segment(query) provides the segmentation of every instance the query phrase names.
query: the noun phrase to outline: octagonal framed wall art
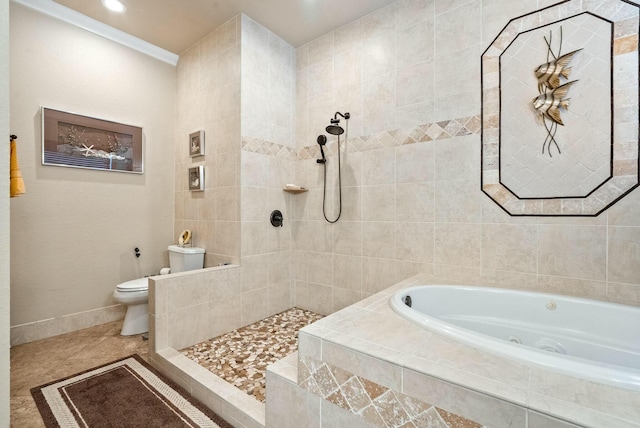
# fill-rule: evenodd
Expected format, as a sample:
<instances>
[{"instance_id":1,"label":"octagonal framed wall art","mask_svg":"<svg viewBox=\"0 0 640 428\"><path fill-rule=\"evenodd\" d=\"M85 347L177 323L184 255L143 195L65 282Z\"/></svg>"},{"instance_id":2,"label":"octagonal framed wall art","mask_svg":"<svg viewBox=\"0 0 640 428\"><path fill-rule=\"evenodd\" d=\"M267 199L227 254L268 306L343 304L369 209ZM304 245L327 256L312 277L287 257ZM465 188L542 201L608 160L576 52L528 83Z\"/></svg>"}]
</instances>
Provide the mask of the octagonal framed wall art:
<instances>
[{"instance_id":1,"label":"octagonal framed wall art","mask_svg":"<svg viewBox=\"0 0 640 428\"><path fill-rule=\"evenodd\" d=\"M640 57L638 53L638 40L640 21L640 7L625 0L570 0L510 20L482 55L482 153L481 190L511 216L598 216L640 184L638 112L640 107L638 86Z\"/></svg>"}]
</instances>

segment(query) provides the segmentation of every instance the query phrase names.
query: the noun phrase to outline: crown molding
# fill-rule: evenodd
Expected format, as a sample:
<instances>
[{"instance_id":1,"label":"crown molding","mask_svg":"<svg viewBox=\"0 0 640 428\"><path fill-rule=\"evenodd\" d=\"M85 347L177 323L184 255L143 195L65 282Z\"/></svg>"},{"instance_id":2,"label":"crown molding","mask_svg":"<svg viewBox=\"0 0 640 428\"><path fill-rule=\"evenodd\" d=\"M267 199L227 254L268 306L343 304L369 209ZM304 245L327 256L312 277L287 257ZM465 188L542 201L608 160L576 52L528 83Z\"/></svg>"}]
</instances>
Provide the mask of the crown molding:
<instances>
[{"instance_id":1,"label":"crown molding","mask_svg":"<svg viewBox=\"0 0 640 428\"><path fill-rule=\"evenodd\" d=\"M117 43L130 48L171 65L176 66L179 56L175 54L143 40L75 11L52 0L10 0L16 3L37 11L93 33Z\"/></svg>"}]
</instances>

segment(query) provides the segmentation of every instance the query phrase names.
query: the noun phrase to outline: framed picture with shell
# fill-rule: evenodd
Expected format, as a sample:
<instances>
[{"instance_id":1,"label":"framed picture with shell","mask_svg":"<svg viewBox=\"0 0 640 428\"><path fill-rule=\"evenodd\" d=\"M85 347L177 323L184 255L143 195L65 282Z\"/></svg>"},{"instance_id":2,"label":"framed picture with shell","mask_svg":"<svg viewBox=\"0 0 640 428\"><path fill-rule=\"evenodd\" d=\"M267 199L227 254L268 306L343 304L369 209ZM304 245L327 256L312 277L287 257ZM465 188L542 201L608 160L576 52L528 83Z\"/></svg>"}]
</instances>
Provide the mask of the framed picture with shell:
<instances>
[{"instance_id":1,"label":"framed picture with shell","mask_svg":"<svg viewBox=\"0 0 640 428\"><path fill-rule=\"evenodd\" d=\"M204 133L203 129L198 131L194 132L189 135L189 151L191 157L201 156L205 154L204 149L204 145L205 141L204 137Z\"/></svg>"},{"instance_id":2,"label":"framed picture with shell","mask_svg":"<svg viewBox=\"0 0 640 428\"><path fill-rule=\"evenodd\" d=\"M143 174L143 155L142 128L140 127L53 109L41 106L42 128L42 165L56 166L135 173Z\"/></svg>"},{"instance_id":3,"label":"framed picture with shell","mask_svg":"<svg viewBox=\"0 0 640 428\"><path fill-rule=\"evenodd\" d=\"M204 168L201 164L201 166L192 167L188 169L188 186L190 191L204 191Z\"/></svg>"}]
</instances>

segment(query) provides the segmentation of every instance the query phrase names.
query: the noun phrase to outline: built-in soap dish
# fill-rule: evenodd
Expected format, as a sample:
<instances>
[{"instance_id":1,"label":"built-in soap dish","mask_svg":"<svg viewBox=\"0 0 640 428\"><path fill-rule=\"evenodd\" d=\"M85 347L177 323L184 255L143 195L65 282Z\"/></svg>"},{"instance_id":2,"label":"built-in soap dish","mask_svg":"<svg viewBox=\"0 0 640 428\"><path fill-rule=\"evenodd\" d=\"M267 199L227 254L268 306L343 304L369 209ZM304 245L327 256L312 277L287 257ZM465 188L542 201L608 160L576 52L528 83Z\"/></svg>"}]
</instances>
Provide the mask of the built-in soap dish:
<instances>
[{"instance_id":1,"label":"built-in soap dish","mask_svg":"<svg viewBox=\"0 0 640 428\"><path fill-rule=\"evenodd\" d=\"M308 189L304 187L298 185L292 184L286 184L283 189L283 191L295 194L303 193L308 191Z\"/></svg>"}]
</instances>

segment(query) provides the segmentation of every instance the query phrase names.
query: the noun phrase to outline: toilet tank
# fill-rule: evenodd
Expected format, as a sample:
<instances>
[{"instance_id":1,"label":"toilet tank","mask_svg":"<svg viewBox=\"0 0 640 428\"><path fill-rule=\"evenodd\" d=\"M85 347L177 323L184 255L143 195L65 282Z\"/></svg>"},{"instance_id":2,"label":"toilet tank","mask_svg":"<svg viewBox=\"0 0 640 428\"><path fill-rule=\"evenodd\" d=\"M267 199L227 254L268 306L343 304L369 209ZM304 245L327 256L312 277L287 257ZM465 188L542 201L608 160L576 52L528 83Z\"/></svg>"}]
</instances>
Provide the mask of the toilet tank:
<instances>
[{"instance_id":1,"label":"toilet tank","mask_svg":"<svg viewBox=\"0 0 640 428\"><path fill-rule=\"evenodd\" d=\"M177 245L170 245L168 248L171 273L187 271L197 269L202 269L204 265L204 257L205 249L196 247L181 247Z\"/></svg>"}]
</instances>

